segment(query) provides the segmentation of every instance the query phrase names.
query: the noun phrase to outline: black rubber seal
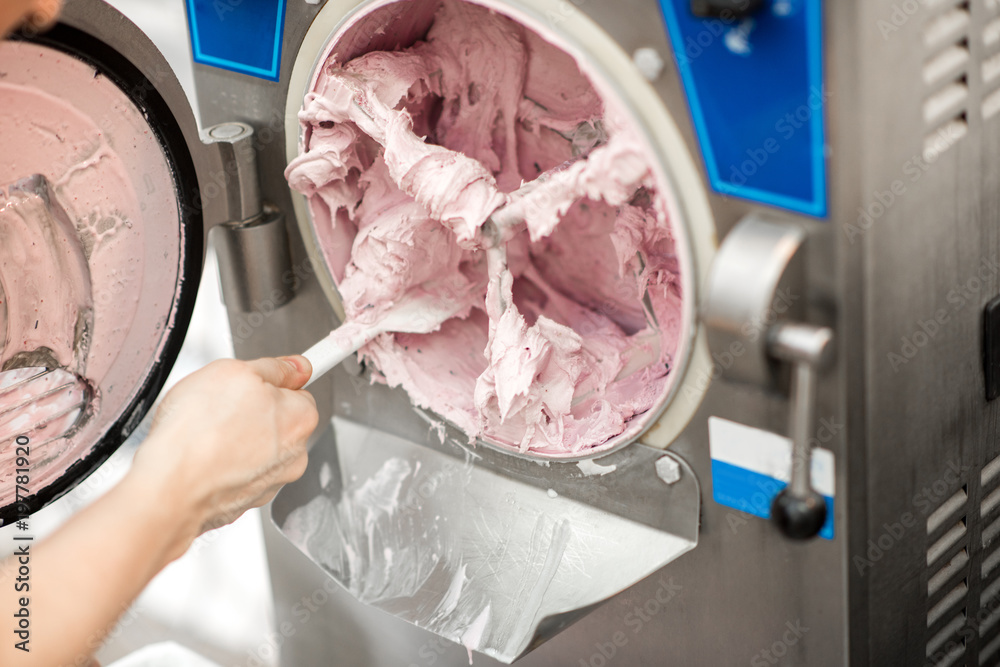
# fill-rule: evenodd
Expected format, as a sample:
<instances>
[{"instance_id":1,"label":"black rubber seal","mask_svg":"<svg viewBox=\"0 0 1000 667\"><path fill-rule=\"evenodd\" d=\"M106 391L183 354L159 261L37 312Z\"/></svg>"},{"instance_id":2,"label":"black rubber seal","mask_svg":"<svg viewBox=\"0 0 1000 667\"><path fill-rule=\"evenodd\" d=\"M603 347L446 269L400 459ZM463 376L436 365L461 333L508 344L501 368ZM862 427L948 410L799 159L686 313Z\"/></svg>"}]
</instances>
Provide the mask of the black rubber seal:
<instances>
[{"instance_id":1,"label":"black rubber seal","mask_svg":"<svg viewBox=\"0 0 1000 667\"><path fill-rule=\"evenodd\" d=\"M32 42L64 52L94 67L97 72L117 85L145 116L151 129L157 137L173 174L183 238L183 258L173 304L173 326L168 333L161 353L143 380L134 399L84 458L72 463L60 477L26 498L0 508L0 525L5 525L39 510L62 496L90 475L122 445L145 417L162 389L182 346L191 318L203 267L203 246L204 226L196 171L185 137L169 106L149 80L123 55L100 40L82 31L64 24L58 24L46 33L30 37L15 35L11 39Z\"/></svg>"},{"instance_id":2,"label":"black rubber seal","mask_svg":"<svg viewBox=\"0 0 1000 667\"><path fill-rule=\"evenodd\" d=\"M1000 296L993 298L984 308L983 323L983 349L982 354L985 384L985 397L988 402L1000 398Z\"/></svg>"}]
</instances>

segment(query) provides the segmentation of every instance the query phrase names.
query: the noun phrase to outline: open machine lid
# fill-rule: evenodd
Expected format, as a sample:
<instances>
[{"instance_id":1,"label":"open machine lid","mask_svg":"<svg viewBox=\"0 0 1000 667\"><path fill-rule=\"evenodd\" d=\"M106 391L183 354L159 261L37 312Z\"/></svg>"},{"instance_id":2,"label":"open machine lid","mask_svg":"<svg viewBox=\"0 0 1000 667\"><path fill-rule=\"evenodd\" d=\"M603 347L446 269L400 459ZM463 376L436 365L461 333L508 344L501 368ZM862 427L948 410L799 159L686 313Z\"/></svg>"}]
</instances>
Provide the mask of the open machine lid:
<instances>
[{"instance_id":1,"label":"open machine lid","mask_svg":"<svg viewBox=\"0 0 1000 667\"><path fill-rule=\"evenodd\" d=\"M0 188L40 173L47 182L50 205L60 207L75 228L91 283L83 296L85 316L70 324L75 344L58 361L79 371L97 390L88 419L74 435L26 445L18 433L0 433L0 523L5 524L34 512L67 492L91 473L127 439L151 408L178 354L189 323L203 265L206 212L199 189L199 176L211 168L188 102L170 67L145 35L113 8L95 0L83 0L68 4L61 22L43 35L17 35L0 45ZM67 323L60 321L59 308L40 308L45 296L62 294L51 286L66 280L55 267L40 266L36 256L15 251L32 246L22 209L0 194L0 338L0 366L24 346L37 348L46 337L57 337ZM32 306L38 315L31 340L21 334ZM32 290L23 289L27 279L35 281Z\"/></svg>"}]
</instances>

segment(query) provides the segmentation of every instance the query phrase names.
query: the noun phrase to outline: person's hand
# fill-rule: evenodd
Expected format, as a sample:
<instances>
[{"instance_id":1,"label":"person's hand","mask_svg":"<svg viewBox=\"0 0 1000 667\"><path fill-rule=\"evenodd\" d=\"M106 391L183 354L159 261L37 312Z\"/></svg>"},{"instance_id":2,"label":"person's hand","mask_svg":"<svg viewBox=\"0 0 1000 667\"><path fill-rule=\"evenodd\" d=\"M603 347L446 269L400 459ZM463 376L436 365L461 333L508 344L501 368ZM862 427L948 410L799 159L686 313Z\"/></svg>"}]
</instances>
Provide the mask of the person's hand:
<instances>
[{"instance_id":1,"label":"person's hand","mask_svg":"<svg viewBox=\"0 0 1000 667\"><path fill-rule=\"evenodd\" d=\"M0 0L0 38L4 37L10 31L20 26L30 32L38 32L52 26L58 18L62 5L62 0Z\"/></svg>"},{"instance_id":2,"label":"person's hand","mask_svg":"<svg viewBox=\"0 0 1000 667\"><path fill-rule=\"evenodd\" d=\"M268 358L247 362L232 360L216 361L182 380L166 394L156 413L150 435L137 452L131 475L136 475L171 504L171 511L190 518L184 528L185 538L178 547L182 552L199 533L230 523L248 509L268 503L282 485L300 478L307 465L306 442L319 421L314 398L301 388L311 376L311 365L303 356L281 358Z\"/></svg>"}]
</instances>

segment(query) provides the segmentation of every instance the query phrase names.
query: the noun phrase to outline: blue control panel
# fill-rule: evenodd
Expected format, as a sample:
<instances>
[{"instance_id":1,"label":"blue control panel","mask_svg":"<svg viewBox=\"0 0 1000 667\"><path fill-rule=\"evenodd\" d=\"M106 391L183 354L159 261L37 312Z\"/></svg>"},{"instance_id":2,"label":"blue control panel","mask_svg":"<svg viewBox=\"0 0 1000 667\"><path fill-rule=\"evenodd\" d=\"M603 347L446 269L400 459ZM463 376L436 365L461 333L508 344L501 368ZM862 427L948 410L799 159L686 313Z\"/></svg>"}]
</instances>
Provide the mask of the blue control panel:
<instances>
[{"instance_id":1,"label":"blue control panel","mask_svg":"<svg viewBox=\"0 0 1000 667\"><path fill-rule=\"evenodd\" d=\"M225 69L272 81L278 81L280 73L281 48L285 14L286 0L186 0L194 62Z\"/></svg>"},{"instance_id":2,"label":"blue control panel","mask_svg":"<svg viewBox=\"0 0 1000 667\"><path fill-rule=\"evenodd\" d=\"M690 0L659 0L701 147L711 186L717 192L818 217L827 216L825 106L829 94L823 83L822 0L767 0L764 7L750 18L738 19L734 17L704 18L693 15Z\"/></svg>"}]
</instances>

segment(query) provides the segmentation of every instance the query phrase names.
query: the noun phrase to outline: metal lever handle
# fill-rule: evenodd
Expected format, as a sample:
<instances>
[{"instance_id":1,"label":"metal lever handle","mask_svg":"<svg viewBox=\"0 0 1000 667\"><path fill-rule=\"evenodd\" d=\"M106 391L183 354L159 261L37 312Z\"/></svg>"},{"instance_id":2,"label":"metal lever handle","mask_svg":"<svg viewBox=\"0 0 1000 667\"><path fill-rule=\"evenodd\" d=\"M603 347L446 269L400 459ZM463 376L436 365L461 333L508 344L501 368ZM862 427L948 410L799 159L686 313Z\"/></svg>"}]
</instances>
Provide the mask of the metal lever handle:
<instances>
[{"instance_id":1,"label":"metal lever handle","mask_svg":"<svg viewBox=\"0 0 1000 667\"><path fill-rule=\"evenodd\" d=\"M833 331L829 328L797 323L782 323L774 326L769 332L769 352L775 359L792 364L791 399L789 422L789 433L793 443L790 482L775 498L770 509L772 518L786 536L795 539L808 539L818 534L826 519L826 504L824 498L812 488L811 479L812 447L810 443L815 421L816 382L819 371L830 364L833 353Z\"/></svg>"}]
</instances>

